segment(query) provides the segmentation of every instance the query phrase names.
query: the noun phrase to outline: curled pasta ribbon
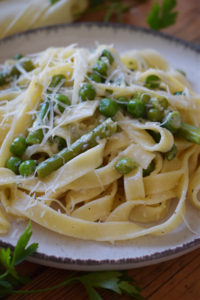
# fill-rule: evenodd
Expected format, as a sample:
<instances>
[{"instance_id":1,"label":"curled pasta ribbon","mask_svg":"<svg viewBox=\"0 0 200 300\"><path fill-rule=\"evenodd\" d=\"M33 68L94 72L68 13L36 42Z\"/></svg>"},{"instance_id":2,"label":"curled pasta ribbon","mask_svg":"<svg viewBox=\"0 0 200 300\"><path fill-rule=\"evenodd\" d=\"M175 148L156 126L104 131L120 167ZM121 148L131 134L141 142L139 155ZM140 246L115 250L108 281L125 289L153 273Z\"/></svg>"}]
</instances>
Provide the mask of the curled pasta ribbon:
<instances>
[{"instance_id":1,"label":"curled pasta ribbon","mask_svg":"<svg viewBox=\"0 0 200 300\"><path fill-rule=\"evenodd\" d=\"M147 50L138 51L134 50L128 51L124 53L123 54L121 58L122 62L129 68L139 70L141 71L145 69L150 68L158 69L166 71L169 69L169 65L167 61L156 51L151 49L145 49Z\"/></svg>"},{"instance_id":2,"label":"curled pasta ribbon","mask_svg":"<svg viewBox=\"0 0 200 300\"><path fill-rule=\"evenodd\" d=\"M101 220L101 221L105 220L111 211L113 206L114 196L116 194L117 188L117 184L113 183L109 189L105 193L105 194L100 197L90 201L79 208L75 209L71 214L71 216L77 218L90 221L96 221Z\"/></svg>"},{"instance_id":3,"label":"curled pasta ribbon","mask_svg":"<svg viewBox=\"0 0 200 300\"><path fill-rule=\"evenodd\" d=\"M72 190L69 191L66 195L65 200L66 204L66 208L69 213L70 214L74 209L75 205L85 202L86 203L92 199L96 198L99 194L100 194L105 190L101 187L99 187L97 188L85 189L76 191Z\"/></svg>"},{"instance_id":4,"label":"curled pasta ribbon","mask_svg":"<svg viewBox=\"0 0 200 300\"><path fill-rule=\"evenodd\" d=\"M162 79L162 82L166 84L172 94L178 90L184 90L184 86L183 83L178 80L174 77L173 77L168 73L161 70L148 69L148 70L139 74L138 75L138 80L143 81L145 81L146 77L150 75L155 75Z\"/></svg>"},{"instance_id":5,"label":"curled pasta ribbon","mask_svg":"<svg viewBox=\"0 0 200 300\"><path fill-rule=\"evenodd\" d=\"M143 124L136 120L129 120L125 119L121 121L119 121L119 126L126 132L131 140L140 145L146 150L153 152L155 151L166 152L170 150L174 142L174 139L172 134L166 129L161 127L157 124L152 122L146 122ZM148 129L152 130L159 133L160 133L160 140L157 144L153 139L145 130L147 130Z\"/></svg>"},{"instance_id":6,"label":"curled pasta ribbon","mask_svg":"<svg viewBox=\"0 0 200 300\"><path fill-rule=\"evenodd\" d=\"M89 188L94 188L101 187L103 188L109 184L119 179L122 175L118 172L115 170L114 166L117 161L121 158L125 156L128 156L134 159L134 161L138 162L143 168L147 168L149 164L154 157L155 155L146 151L141 147L138 145L132 144L123 151L120 152L114 159L110 161L107 165L97 169L85 175L71 183L67 186L68 189L77 190L84 189L86 185L88 189ZM141 160L141 156L143 156L143 160Z\"/></svg>"},{"instance_id":7,"label":"curled pasta ribbon","mask_svg":"<svg viewBox=\"0 0 200 300\"><path fill-rule=\"evenodd\" d=\"M143 223L149 222L158 221L164 217L168 211L168 206L167 201L175 197L176 195L175 191L171 190L164 194L160 193L146 198L146 199L137 197L137 200L133 201L127 201L122 204L119 206L114 210L112 212L107 219L109 222L130 220L134 222ZM161 205L164 204L163 206Z\"/></svg>"}]
</instances>

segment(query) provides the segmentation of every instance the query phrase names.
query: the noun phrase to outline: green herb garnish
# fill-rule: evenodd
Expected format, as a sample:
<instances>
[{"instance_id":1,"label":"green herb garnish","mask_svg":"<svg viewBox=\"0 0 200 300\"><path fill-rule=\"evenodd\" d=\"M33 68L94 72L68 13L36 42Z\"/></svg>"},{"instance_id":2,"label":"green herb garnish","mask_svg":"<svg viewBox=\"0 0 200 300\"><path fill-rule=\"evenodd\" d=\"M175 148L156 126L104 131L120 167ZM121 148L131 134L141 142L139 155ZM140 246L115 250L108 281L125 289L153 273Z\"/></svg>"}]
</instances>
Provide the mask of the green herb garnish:
<instances>
[{"instance_id":1,"label":"green herb garnish","mask_svg":"<svg viewBox=\"0 0 200 300\"><path fill-rule=\"evenodd\" d=\"M90 300L103 300L102 298L96 290L96 288L104 289L109 290L116 293L120 295L126 294L135 299L144 300L144 299L141 295L141 289L136 285L135 281L124 272L120 271L106 271L85 273L71 272L73 274L60 283L52 287L48 287L43 289L33 290L16 290L25 284L31 281L30 277L23 276L18 273L15 267L25 260L28 256L32 254L36 251L38 247L38 243L33 243L27 246L29 241L32 234L31 227L31 223L29 222L27 227L23 234L19 238L16 246L12 254L10 248L5 249L0 247L0 298L4 298L11 294L37 294L52 291L59 288L69 285L69 284L80 283L84 286L88 294Z\"/></svg>"},{"instance_id":2,"label":"green herb garnish","mask_svg":"<svg viewBox=\"0 0 200 300\"><path fill-rule=\"evenodd\" d=\"M150 13L148 14L147 18L147 22L150 27L155 30L159 30L170 26L174 24L175 24L178 14L178 12L173 9L177 6L177 1L175 0L162 0L164 1L160 4L157 2L155 2Z\"/></svg>"},{"instance_id":3,"label":"green herb garnish","mask_svg":"<svg viewBox=\"0 0 200 300\"><path fill-rule=\"evenodd\" d=\"M130 10L131 9L131 5L122 3L122 1L118 0L112 0L108 1L102 0L92 0L90 6L91 6L91 10L89 11L100 10L105 10L105 13L103 21L108 23L113 16L116 17L118 22L122 22L122 17L125 12Z\"/></svg>"},{"instance_id":4,"label":"green herb garnish","mask_svg":"<svg viewBox=\"0 0 200 300\"><path fill-rule=\"evenodd\" d=\"M186 72L181 69L176 69L176 71L177 71L185 77L186 77Z\"/></svg>"},{"instance_id":5,"label":"green herb garnish","mask_svg":"<svg viewBox=\"0 0 200 300\"><path fill-rule=\"evenodd\" d=\"M52 5L58 2L59 1L61 0L49 0L50 4Z\"/></svg>"},{"instance_id":6,"label":"green herb garnish","mask_svg":"<svg viewBox=\"0 0 200 300\"><path fill-rule=\"evenodd\" d=\"M27 247L29 241L32 234L30 221L24 233L20 236L12 255L10 247L6 249L2 248L0 250L0 297L2 298L8 295L13 293L15 289L19 288L20 286L29 282L30 278L21 275L17 272L15 267L23 261L30 255L36 251L38 247L38 243L33 243Z\"/></svg>"}]
</instances>

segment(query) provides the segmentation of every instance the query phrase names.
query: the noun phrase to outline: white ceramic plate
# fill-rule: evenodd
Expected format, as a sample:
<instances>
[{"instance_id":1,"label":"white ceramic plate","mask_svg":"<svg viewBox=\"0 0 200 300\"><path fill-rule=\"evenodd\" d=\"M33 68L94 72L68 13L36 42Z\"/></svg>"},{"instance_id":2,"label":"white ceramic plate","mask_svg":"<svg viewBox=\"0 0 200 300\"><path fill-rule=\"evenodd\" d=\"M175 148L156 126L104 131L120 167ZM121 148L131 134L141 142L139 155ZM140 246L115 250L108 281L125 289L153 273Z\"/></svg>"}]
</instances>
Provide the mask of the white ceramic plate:
<instances>
[{"instance_id":1,"label":"white ceramic plate","mask_svg":"<svg viewBox=\"0 0 200 300\"><path fill-rule=\"evenodd\" d=\"M200 212L196 211L191 205L188 205L186 217L192 230L199 233L195 234L183 223L173 232L162 237L148 236L125 242L118 242L114 245L107 243L78 240L60 235L52 232L35 224L32 224L33 235L30 242L39 242L39 246L38 253L32 256L30 260L46 265L69 269L82 270L127 269L156 263L182 255L200 246L200 216ZM135 49L152 48L157 50L172 64L174 68L179 68L185 71L195 90L200 93L200 48L170 36L165 35L148 30L129 26L116 25L84 24L76 23L78 24L62 25L39 29L15 35L0 41L0 63L17 53L32 53L40 51L50 46L66 46L72 43L78 43L78 45L88 47L94 47L96 43L113 44L118 51L125 51L131 49ZM18 237L22 233L26 225L24 221L20 223L14 223L11 230L7 236L0 238L0 246L15 245Z\"/></svg>"}]
</instances>

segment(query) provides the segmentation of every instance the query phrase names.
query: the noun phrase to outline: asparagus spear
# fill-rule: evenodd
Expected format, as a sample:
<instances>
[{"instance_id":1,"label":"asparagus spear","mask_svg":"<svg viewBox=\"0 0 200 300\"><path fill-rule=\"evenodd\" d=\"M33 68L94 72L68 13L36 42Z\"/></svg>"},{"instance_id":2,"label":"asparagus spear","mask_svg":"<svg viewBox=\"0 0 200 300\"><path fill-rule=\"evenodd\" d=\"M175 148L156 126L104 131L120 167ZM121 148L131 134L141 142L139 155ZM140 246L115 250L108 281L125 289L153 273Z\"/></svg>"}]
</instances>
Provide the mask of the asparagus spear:
<instances>
[{"instance_id":1,"label":"asparagus spear","mask_svg":"<svg viewBox=\"0 0 200 300\"><path fill-rule=\"evenodd\" d=\"M66 78L65 77L63 74L58 74L53 76L49 85L49 88L47 89L47 93L52 93L53 89L59 85L60 85L61 88L64 84Z\"/></svg>"},{"instance_id":2,"label":"asparagus spear","mask_svg":"<svg viewBox=\"0 0 200 300\"><path fill-rule=\"evenodd\" d=\"M43 121L44 118L48 111L49 107L49 102L46 101L41 104L38 111L36 119L33 124L33 128L37 127L38 126L42 125ZM26 140L28 144L40 144L42 141L44 136L43 131L41 128L30 132L29 133Z\"/></svg>"},{"instance_id":3,"label":"asparagus spear","mask_svg":"<svg viewBox=\"0 0 200 300\"><path fill-rule=\"evenodd\" d=\"M167 152L165 154L166 159L169 161L173 160L176 156L178 151L178 150L175 144L173 144L172 148Z\"/></svg>"},{"instance_id":4,"label":"asparagus spear","mask_svg":"<svg viewBox=\"0 0 200 300\"><path fill-rule=\"evenodd\" d=\"M39 164L36 170L37 174L39 178L42 178L48 175L52 172L56 170L69 161L78 155L95 146L98 144L98 140L108 137L115 133L117 130L117 124L109 118L100 125L99 125L90 132L89 133L84 135L73 143L70 148L70 149L66 147L61 151L55 155L46 160Z\"/></svg>"},{"instance_id":5,"label":"asparagus spear","mask_svg":"<svg viewBox=\"0 0 200 300\"><path fill-rule=\"evenodd\" d=\"M197 127L186 123L182 123L182 125L180 129L179 129L177 134L182 138L186 139L188 141L193 143L200 144L200 128Z\"/></svg>"},{"instance_id":6,"label":"asparagus spear","mask_svg":"<svg viewBox=\"0 0 200 300\"><path fill-rule=\"evenodd\" d=\"M173 112L169 112L165 117L162 124L162 127L164 127L171 131L173 133L175 133L181 128L182 124L182 119L181 114L177 111L171 111Z\"/></svg>"},{"instance_id":7,"label":"asparagus spear","mask_svg":"<svg viewBox=\"0 0 200 300\"><path fill-rule=\"evenodd\" d=\"M46 101L42 102L39 108L35 122L33 124L33 128L34 128L43 124L43 120L47 113L48 113L50 102L49 104L50 99L47 97ZM44 136L43 131L42 129L37 129L37 130L30 132L27 137L27 143L32 145L33 144L40 144L42 141ZM54 88L59 85L63 85L64 84L65 76L61 74L58 74L53 76L50 82L49 87L47 90L48 93L51 93L53 88Z\"/></svg>"},{"instance_id":8,"label":"asparagus spear","mask_svg":"<svg viewBox=\"0 0 200 300\"><path fill-rule=\"evenodd\" d=\"M171 131L174 134L188 141L193 143L200 144L200 128L197 127L183 122L182 119L181 115L178 111L174 111L167 114L162 125L164 127Z\"/></svg>"}]
</instances>

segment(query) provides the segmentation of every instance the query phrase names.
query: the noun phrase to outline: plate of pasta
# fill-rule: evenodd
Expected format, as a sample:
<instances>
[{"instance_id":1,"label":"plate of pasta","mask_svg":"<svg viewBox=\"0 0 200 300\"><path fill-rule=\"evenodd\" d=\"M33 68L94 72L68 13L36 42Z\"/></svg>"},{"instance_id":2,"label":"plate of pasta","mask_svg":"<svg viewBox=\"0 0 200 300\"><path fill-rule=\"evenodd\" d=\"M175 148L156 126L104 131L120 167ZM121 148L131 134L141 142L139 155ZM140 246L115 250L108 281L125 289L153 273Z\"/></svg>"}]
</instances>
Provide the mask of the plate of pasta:
<instances>
[{"instance_id":1,"label":"plate of pasta","mask_svg":"<svg viewBox=\"0 0 200 300\"><path fill-rule=\"evenodd\" d=\"M0 124L1 128L0 143L0 245L15 245L18 237L23 231L29 219L32 221L32 241L39 242L38 253L32 256L31 260L47 265L78 270L92 270L132 268L162 261L184 254L200 246L200 202L199 198L200 184L200 93L199 82L200 53L198 48L183 41L148 30L128 26L88 24L72 24L43 28L15 35L0 41Z\"/></svg>"}]
</instances>

